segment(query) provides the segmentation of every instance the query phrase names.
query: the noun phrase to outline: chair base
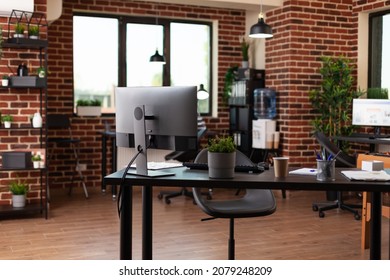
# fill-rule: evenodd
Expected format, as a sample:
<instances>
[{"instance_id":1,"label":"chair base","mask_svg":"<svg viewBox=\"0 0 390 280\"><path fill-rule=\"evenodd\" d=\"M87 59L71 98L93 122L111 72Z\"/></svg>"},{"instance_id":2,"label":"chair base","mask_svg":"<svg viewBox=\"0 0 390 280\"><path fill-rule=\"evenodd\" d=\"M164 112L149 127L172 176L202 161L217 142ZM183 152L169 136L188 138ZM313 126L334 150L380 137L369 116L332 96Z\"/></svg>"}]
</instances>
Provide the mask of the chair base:
<instances>
[{"instance_id":1,"label":"chair base","mask_svg":"<svg viewBox=\"0 0 390 280\"><path fill-rule=\"evenodd\" d=\"M159 199L163 199L165 195L165 202L166 204L170 204L171 202L171 200L169 199L180 196L184 196L189 197L193 199L193 195L191 191L188 191L184 186L180 191L172 192L167 192L161 191L158 196Z\"/></svg>"},{"instance_id":2,"label":"chair base","mask_svg":"<svg viewBox=\"0 0 390 280\"><path fill-rule=\"evenodd\" d=\"M346 210L354 214L354 218L357 220L361 220L361 215L356 209L362 208L362 205L348 204L344 203L341 196L341 192L337 192L337 200L331 202L313 203L312 206L313 211L318 211L319 217L324 219L325 215L324 211L330 210L333 209L339 209Z\"/></svg>"}]
</instances>

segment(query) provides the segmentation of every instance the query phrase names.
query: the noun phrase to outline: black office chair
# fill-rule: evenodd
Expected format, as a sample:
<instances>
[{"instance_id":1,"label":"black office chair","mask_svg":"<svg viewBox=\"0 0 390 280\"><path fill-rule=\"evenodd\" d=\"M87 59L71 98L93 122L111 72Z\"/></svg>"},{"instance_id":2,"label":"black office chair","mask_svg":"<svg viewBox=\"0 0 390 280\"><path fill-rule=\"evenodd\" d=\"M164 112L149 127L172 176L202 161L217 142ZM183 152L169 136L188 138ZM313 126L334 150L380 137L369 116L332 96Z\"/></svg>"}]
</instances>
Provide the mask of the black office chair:
<instances>
[{"instance_id":1,"label":"black office chair","mask_svg":"<svg viewBox=\"0 0 390 280\"><path fill-rule=\"evenodd\" d=\"M202 221L217 218L226 218L230 220L229 229L228 254L229 260L235 260L234 218L245 218L265 216L273 214L276 210L276 202L272 191L263 189L246 189L246 194L242 197L229 200L207 200L202 194L200 188L193 188L193 192L194 198L197 204L204 212L213 217L211 218L202 219ZM249 158L238 150L236 156L236 165L249 165L253 164ZM203 149L195 159L195 163L207 163L207 149Z\"/></svg>"},{"instance_id":2,"label":"black office chair","mask_svg":"<svg viewBox=\"0 0 390 280\"><path fill-rule=\"evenodd\" d=\"M336 160L336 164L340 167L356 167L356 158L348 155L341 151L340 153L340 148L329 140L322 132L315 132L314 135L317 140L320 144L326 151L328 153L333 155L337 155ZM356 209L361 209L363 205L346 204L343 202L342 193L341 191L337 191L337 197L335 201L329 202L313 203L312 206L313 211L318 211L319 217L321 218L325 217L324 211L335 209L341 209L346 210L354 214L355 219L360 221L361 216Z\"/></svg>"},{"instance_id":3,"label":"black office chair","mask_svg":"<svg viewBox=\"0 0 390 280\"><path fill-rule=\"evenodd\" d=\"M186 162L193 161L197 155L198 151L175 151L165 156L165 160L174 160L182 162ZM163 199L165 195L165 201L166 205L171 203L171 198L182 196L189 197L193 199L193 195L191 191L184 187L183 187L178 191L162 191L156 196L160 199ZM198 128L198 132L197 135L198 143L204 137L208 129L204 126ZM209 191L208 196L209 199L211 199L211 191ZM195 205L195 200L194 203Z\"/></svg>"},{"instance_id":4,"label":"black office chair","mask_svg":"<svg viewBox=\"0 0 390 280\"><path fill-rule=\"evenodd\" d=\"M61 135L61 137L48 137L48 143L51 149L57 146L68 146L71 148L74 155L73 162L74 160L74 169L72 173L71 182L71 186L69 190L69 194L71 194L73 184L76 178L77 173L79 175L79 179L83 187L86 199L88 197L88 193L85 182L85 178L82 173L80 166L79 155L79 147L80 139L72 137L71 124L70 120L67 115L59 114L47 114L47 126L48 130L56 130L56 135ZM48 146L49 155L48 160L50 161L53 155Z\"/></svg>"}]
</instances>

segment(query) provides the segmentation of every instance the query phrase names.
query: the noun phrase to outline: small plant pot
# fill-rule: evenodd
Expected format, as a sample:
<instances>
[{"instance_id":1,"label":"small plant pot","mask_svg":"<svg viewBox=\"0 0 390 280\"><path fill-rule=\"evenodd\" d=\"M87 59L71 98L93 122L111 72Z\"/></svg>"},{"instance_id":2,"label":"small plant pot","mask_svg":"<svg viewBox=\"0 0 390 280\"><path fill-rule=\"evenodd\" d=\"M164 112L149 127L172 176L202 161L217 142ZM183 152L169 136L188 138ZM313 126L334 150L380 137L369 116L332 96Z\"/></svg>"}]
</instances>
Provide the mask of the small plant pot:
<instances>
[{"instance_id":1,"label":"small plant pot","mask_svg":"<svg viewBox=\"0 0 390 280\"><path fill-rule=\"evenodd\" d=\"M33 161L33 167L36 168L40 168L40 161Z\"/></svg>"},{"instance_id":2,"label":"small plant pot","mask_svg":"<svg viewBox=\"0 0 390 280\"><path fill-rule=\"evenodd\" d=\"M24 34L15 33L13 36L15 38L24 38Z\"/></svg>"},{"instance_id":3,"label":"small plant pot","mask_svg":"<svg viewBox=\"0 0 390 280\"><path fill-rule=\"evenodd\" d=\"M26 196L24 195L12 195L12 204L14 208L20 208L25 207L26 201Z\"/></svg>"},{"instance_id":4,"label":"small plant pot","mask_svg":"<svg viewBox=\"0 0 390 280\"><path fill-rule=\"evenodd\" d=\"M4 121L4 127L7 128L11 128L11 122L8 121Z\"/></svg>"},{"instance_id":5,"label":"small plant pot","mask_svg":"<svg viewBox=\"0 0 390 280\"><path fill-rule=\"evenodd\" d=\"M2 86L7 87L9 84L9 80L7 79L2 79L1 82L2 82Z\"/></svg>"},{"instance_id":6,"label":"small plant pot","mask_svg":"<svg viewBox=\"0 0 390 280\"><path fill-rule=\"evenodd\" d=\"M212 178L234 178L234 173L236 158L236 152L228 153L208 152L208 159L209 177Z\"/></svg>"},{"instance_id":7,"label":"small plant pot","mask_svg":"<svg viewBox=\"0 0 390 280\"><path fill-rule=\"evenodd\" d=\"M32 39L38 39L38 36L36 35L30 35L29 38Z\"/></svg>"}]
</instances>

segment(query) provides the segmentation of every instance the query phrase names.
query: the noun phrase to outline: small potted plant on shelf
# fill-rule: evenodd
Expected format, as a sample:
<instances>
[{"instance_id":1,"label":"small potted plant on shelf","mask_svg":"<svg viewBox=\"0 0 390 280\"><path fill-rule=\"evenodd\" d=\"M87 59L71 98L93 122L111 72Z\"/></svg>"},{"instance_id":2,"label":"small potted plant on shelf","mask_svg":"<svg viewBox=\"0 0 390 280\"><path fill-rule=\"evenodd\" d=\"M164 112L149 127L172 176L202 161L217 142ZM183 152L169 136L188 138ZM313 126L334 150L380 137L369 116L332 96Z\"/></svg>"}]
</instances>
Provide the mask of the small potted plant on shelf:
<instances>
[{"instance_id":1,"label":"small potted plant on shelf","mask_svg":"<svg viewBox=\"0 0 390 280\"><path fill-rule=\"evenodd\" d=\"M78 101L77 99L76 107L77 115L80 116L100 116L101 114L101 101L97 99L89 100L83 99L79 99Z\"/></svg>"},{"instance_id":2,"label":"small potted plant on shelf","mask_svg":"<svg viewBox=\"0 0 390 280\"><path fill-rule=\"evenodd\" d=\"M26 195L28 192L28 185L24 182L14 181L10 183L10 185L9 189L12 194L12 203L13 207L15 207L20 208L25 206L26 202Z\"/></svg>"},{"instance_id":3,"label":"small potted plant on shelf","mask_svg":"<svg viewBox=\"0 0 390 280\"><path fill-rule=\"evenodd\" d=\"M40 164L42 160L41 156L39 152L36 152L38 153L32 155L31 159L33 163L33 167L35 168L39 168L41 164Z\"/></svg>"},{"instance_id":4,"label":"small potted plant on shelf","mask_svg":"<svg viewBox=\"0 0 390 280\"><path fill-rule=\"evenodd\" d=\"M236 146L231 136L219 138L218 137L211 139L208 147L208 158L209 178L233 178L236 159Z\"/></svg>"},{"instance_id":5,"label":"small potted plant on shelf","mask_svg":"<svg viewBox=\"0 0 390 280\"><path fill-rule=\"evenodd\" d=\"M241 44L242 60L242 67L245 68L249 68L249 51L250 45L248 41L247 42L244 36L243 36L241 40Z\"/></svg>"},{"instance_id":6,"label":"small potted plant on shelf","mask_svg":"<svg viewBox=\"0 0 390 280\"><path fill-rule=\"evenodd\" d=\"M11 124L13 120L13 117L10 115L3 115L1 118L2 122L4 123L4 127L7 128L11 128Z\"/></svg>"},{"instance_id":7,"label":"small potted plant on shelf","mask_svg":"<svg viewBox=\"0 0 390 280\"><path fill-rule=\"evenodd\" d=\"M2 78L2 86L7 87L9 84L9 79L8 75L3 75Z\"/></svg>"},{"instance_id":8,"label":"small potted plant on shelf","mask_svg":"<svg viewBox=\"0 0 390 280\"><path fill-rule=\"evenodd\" d=\"M34 25L33 26L29 26L28 33L30 39L38 39L39 33L39 27Z\"/></svg>"},{"instance_id":9,"label":"small potted plant on shelf","mask_svg":"<svg viewBox=\"0 0 390 280\"><path fill-rule=\"evenodd\" d=\"M21 23L16 23L14 30L15 32L14 37L17 38L24 38L25 25Z\"/></svg>"}]
</instances>

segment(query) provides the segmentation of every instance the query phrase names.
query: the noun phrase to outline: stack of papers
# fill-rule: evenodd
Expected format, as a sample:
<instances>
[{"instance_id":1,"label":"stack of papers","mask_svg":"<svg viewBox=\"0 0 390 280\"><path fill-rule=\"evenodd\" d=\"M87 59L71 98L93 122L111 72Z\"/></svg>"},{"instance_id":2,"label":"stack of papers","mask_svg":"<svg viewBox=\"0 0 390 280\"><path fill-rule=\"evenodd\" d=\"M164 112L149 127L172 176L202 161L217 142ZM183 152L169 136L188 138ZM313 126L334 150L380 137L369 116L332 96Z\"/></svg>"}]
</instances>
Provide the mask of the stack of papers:
<instances>
[{"instance_id":1,"label":"stack of papers","mask_svg":"<svg viewBox=\"0 0 390 280\"><path fill-rule=\"evenodd\" d=\"M349 179L351 180L370 181L390 181L390 175L385 171L384 170L380 171L366 171L363 170L359 171L341 171L341 173Z\"/></svg>"},{"instance_id":2,"label":"stack of papers","mask_svg":"<svg viewBox=\"0 0 390 280\"><path fill-rule=\"evenodd\" d=\"M178 162L147 162L147 166L148 170L158 170L177 167L182 167L183 165L182 163ZM132 168L136 168L136 164L132 164L131 166Z\"/></svg>"},{"instance_id":3,"label":"stack of papers","mask_svg":"<svg viewBox=\"0 0 390 280\"><path fill-rule=\"evenodd\" d=\"M289 174L304 175L316 175L317 173L317 169L311 168L302 168L300 169L294 170L289 172Z\"/></svg>"}]
</instances>

